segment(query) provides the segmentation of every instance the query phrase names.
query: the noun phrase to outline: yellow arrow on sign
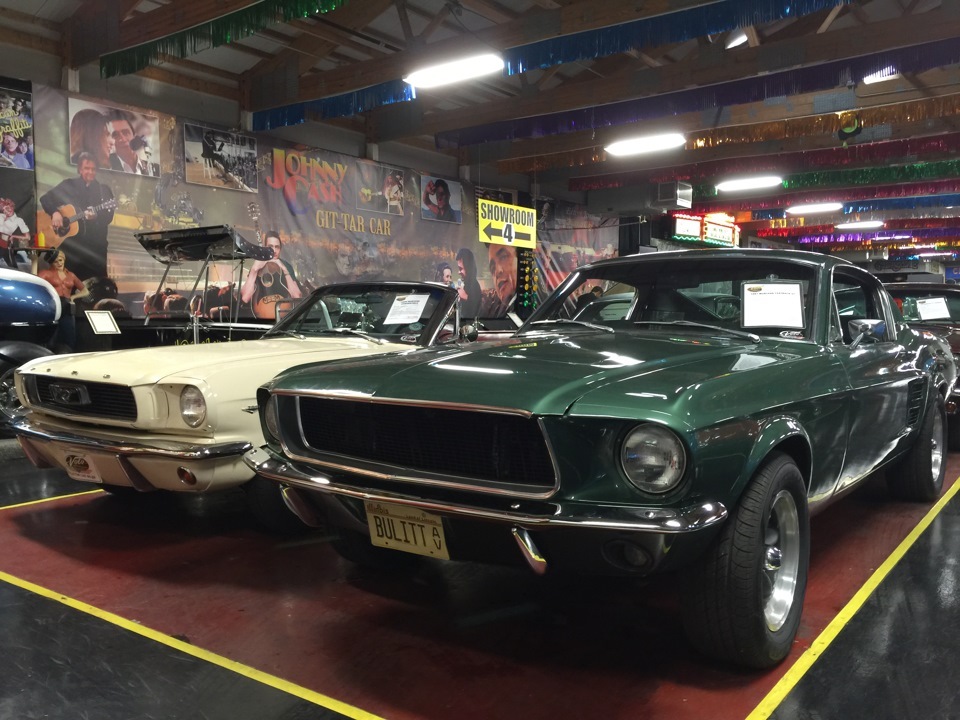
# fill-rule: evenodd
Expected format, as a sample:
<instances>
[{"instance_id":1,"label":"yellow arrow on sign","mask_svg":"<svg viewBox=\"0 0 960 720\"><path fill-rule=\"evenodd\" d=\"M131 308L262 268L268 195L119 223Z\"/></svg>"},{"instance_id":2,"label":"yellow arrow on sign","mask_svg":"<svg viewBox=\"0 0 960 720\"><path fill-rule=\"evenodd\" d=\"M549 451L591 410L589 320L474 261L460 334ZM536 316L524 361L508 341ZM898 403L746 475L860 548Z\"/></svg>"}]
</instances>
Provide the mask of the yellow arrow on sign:
<instances>
[{"instance_id":1,"label":"yellow arrow on sign","mask_svg":"<svg viewBox=\"0 0 960 720\"><path fill-rule=\"evenodd\" d=\"M532 209L478 198L478 224L479 240L484 243L502 244L533 249L536 245L536 211Z\"/></svg>"}]
</instances>

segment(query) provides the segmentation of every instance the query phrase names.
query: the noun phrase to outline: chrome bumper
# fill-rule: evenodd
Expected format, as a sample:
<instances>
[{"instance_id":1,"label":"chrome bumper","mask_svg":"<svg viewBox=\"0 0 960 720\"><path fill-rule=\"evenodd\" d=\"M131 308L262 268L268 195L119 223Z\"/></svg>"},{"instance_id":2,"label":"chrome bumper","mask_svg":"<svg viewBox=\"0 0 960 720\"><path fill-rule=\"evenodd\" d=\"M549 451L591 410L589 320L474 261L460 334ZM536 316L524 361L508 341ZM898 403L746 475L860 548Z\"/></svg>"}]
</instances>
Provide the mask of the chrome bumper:
<instances>
[{"instance_id":1,"label":"chrome bumper","mask_svg":"<svg viewBox=\"0 0 960 720\"><path fill-rule=\"evenodd\" d=\"M233 442L207 446L198 444L166 441L158 438L157 444L147 444L132 442L117 442L102 440L59 430L46 429L32 422L27 418L22 418L11 425L11 430L17 435L27 439L45 442L60 442L81 448L88 448L102 452L123 456L156 456L188 461L206 460L241 455L254 447L251 442Z\"/></svg>"},{"instance_id":2,"label":"chrome bumper","mask_svg":"<svg viewBox=\"0 0 960 720\"><path fill-rule=\"evenodd\" d=\"M337 495L414 507L437 513L475 518L525 527L577 527L595 529L675 535L700 530L724 520L728 513L724 505L714 502L677 509L650 507L601 506L578 503L544 503L544 514L504 511L476 506L428 501L397 493L367 490L336 482L332 477L321 473L307 474L289 462L276 458L265 449L257 448L246 453L242 460L258 475L295 487L333 495Z\"/></svg>"}]
</instances>

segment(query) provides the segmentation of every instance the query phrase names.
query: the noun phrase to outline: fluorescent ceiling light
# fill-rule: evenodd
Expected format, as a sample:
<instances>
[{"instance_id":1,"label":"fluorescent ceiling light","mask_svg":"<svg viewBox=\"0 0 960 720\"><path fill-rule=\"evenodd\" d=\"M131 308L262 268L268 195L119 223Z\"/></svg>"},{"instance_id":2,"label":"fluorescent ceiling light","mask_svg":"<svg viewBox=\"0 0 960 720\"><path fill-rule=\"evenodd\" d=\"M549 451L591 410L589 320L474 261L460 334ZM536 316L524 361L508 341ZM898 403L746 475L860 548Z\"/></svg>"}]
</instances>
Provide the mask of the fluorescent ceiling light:
<instances>
[{"instance_id":1,"label":"fluorescent ceiling light","mask_svg":"<svg viewBox=\"0 0 960 720\"><path fill-rule=\"evenodd\" d=\"M833 212L842 209L843 204L839 202L825 203L801 205L786 208L784 212L791 214L808 214L824 212Z\"/></svg>"},{"instance_id":2,"label":"fluorescent ceiling light","mask_svg":"<svg viewBox=\"0 0 960 720\"><path fill-rule=\"evenodd\" d=\"M867 85L893 79L900 78L901 76L894 67L890 66L875 73L873 73L862 78L862 82Z\"/></svg>"},{"instance_id":3,"label":"fluorescent ceiling light","mask_svg":"<svg viewBox=\"0 0 960 720\"><path fill-rule=\"evenodd\" d=\"M611 155L622 156L653 152L678 147L684 145L686 141L682 134L673 133L660 135L633 138L615 142L605 147L605 151Z\"/></svg>"},{"instance_id":4,"label":"fluorescent ceiling light","mask_svg":"<svg viewBox=\"0 0 960 720\"><path fill-rule=\"evenodd\" d=\"M731 49L739 46L747 42L748 38L745 32L741 31L737 34L733 35L732 34L726 44L726 49Z\"/></svg>"},{"instance_id":5,"label":"fluorescent ceiling light","mask_svg":"<svg viewBox=\"0 0 960 720\"><path fill-rule=\"evenodd\" d=\"M493 54L485 54L428 67L414 72L402 79L407 83L418 88L431 88L459 82L500 71L504 68L504 61L500 56Z\"/></svg>"},{"instance_id":6,"label":"fluorescent ceiling light","mask_svg":"<svg viewBox=\"0 0 960 720\"><path fill-rule=\"evenodd\" d=\"M774 187L782 184L782 177L776 176L759 176L753 177L727 180L716 184L716 190L724 192L729 192Z\"/></svg>"},{"instance_id":7,"label":"fluorescent ceiling light","mask_svg":"<svg viewBox=\"0 0 960 720\"><path fill-rule=\"evenodd\" d=\"M834 225L834 229L861 229L878 228L884 226L884 221L880 220L868 220L864 221L860 221L843 223Z\"/></svg>"}]
</instances>

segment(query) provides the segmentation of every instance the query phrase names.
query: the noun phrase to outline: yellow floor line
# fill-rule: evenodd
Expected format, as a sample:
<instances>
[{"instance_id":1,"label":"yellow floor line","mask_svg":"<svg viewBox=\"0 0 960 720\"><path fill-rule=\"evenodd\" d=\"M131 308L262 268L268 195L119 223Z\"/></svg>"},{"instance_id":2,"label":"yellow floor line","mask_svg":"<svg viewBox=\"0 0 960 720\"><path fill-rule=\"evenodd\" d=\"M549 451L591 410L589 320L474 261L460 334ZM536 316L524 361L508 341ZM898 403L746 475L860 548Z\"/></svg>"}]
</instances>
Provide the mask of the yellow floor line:
<instances>
[{"instance_id":1,"label":"yellow floor line","mask_svg":"<svg viewBox=\"0 0 960 720\"><path fill-rule=\"evenodd\" d=\"M65 499L79 497L94 494L102 494L104 491L97 489L64 495L60 495L6 506L0 506L0 511L4 510L8 510Z\"/></svg>"},{"instance_id":2,"label":"yellow floor line","mask_svg":"<svg viewBox=\"0 0 960 720\"><path fill-rule=\"evenodd\" d=\"M82 602L0 571L0 580L73 608L202 660L236 673L294 696L357 720L382 720L377 716L295 684L166 635L112 613Z\"/></svg>"},{"instance_id":3,"label":"yellow floor line","mask_svg":"<svg viewBox=\"0 0 960 720\"><path fill-rule=\"evenodd\" d=\"M896 565L947 504L960 490L960 478L958 478L948 490L873 574L815 640L808 649L792 666L745 720L763 720L769 717L862 606L886 576Z\"/></svg>"}]
</instances>

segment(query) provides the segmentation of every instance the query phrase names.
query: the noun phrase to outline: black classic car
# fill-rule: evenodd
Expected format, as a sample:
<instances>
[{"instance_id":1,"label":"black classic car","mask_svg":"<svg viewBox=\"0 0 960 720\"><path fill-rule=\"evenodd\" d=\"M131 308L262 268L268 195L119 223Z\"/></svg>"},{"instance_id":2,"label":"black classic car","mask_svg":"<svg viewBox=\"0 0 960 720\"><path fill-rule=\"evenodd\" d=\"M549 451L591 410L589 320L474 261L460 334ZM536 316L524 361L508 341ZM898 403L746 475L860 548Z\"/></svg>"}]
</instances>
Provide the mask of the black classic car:
<instances>
[{"instance_id":1,"label":"black classic car","mask_svg":"<svg viewBox=\"0 0 960 720\"><path fill-rule=\"evenodd\" d=\"M891 295L907 323L915 329L928 331L940 335L948 343L955 358L960 358L960 286L938 283L887 283L885 287ZM951 449L960 450L960 416L957 411L960 406L960 390L955 383L948 397L952 411L948 423L948 436Z\"/></svg>"},{"instance_id":2,"label":"black classic car","mask_svg":"<svg viewBox=\"0 0 960 720\"><path fill-rule=\"evenodd\" d=\"M533 569L642 576L677 570L683 583L682 616L690 641L709 656L751 667L768 667L786 658L798 629L808 573L809 518L882 466L895 497L931 503L941 492L944 474L945 398L957 374L953 358L940 340L906 326L877 278L845 261L804 251L700 250L620 258L578 268L508 341L430 349L399 356L330 362L290 369L259 390L258 402L267 445L244 456L257 473L282 484L287 503L308 523L331 526L337 551L358 563L398 565L411 556L526 563ZM579 300L600 285L599 298Z\"/></svg>"}]
</instances>

